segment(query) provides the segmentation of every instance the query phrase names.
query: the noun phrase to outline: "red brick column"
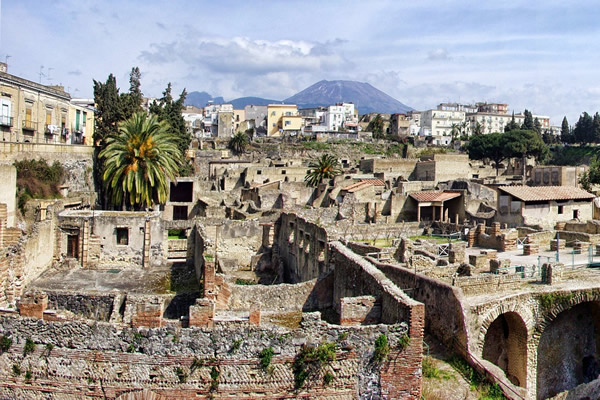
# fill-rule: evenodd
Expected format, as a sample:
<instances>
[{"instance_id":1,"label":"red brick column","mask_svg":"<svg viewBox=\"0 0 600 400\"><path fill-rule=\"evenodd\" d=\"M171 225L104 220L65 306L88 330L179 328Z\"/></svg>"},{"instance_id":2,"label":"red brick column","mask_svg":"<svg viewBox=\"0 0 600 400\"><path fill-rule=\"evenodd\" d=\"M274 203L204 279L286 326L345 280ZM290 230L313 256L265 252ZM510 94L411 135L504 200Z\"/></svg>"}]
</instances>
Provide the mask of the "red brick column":
<instances>
[{"instance_id":1,"label":"red brick column","mask_svg":"<svg viewBox=\"0 0 600 400\"><path fill-rule=\"evenodd\" d=\"M204 266L204 297L213 300L216 296L215 272L215 267L214 263L205 261Z\"/></svg>"},{"instance_id":2,"label":"red brick column","mask_svg":"<svg viewBox=\"0 0 600 400\"><path fill-rule=\"evenodd\" d=\"M249 324L259 326L261 322L261 309L260 305L256 304L253 304L250 309L249 318Z\"/></svg>"},{"instance_id":3,"label":"red brick column","mask_svg":"<svg viewBox=\"0 0 600 400\"><path fill-rule=\"evenodd\" d=\"M20 315L24 317L31 317L39 319L43 319L43 312L47 309L48 305L48 298L47 294L43 293L29 293L22 296L18 306Z\"/></svg>"},{"instance_id":4,"label":"red brick column","mask_svg":"<svg viewBox=\"0 0 600 400\"><path fill-rule=\"evenodd\" d=\"M403 350L397 347L392 348L380 371L380 375L382 398L387 399L410 399L421 400L423 346L424 324L425 319L424 314L424 304L411 306L411 315L409 329L410 342Z\"/></svg>"},{"instance_id":5,"label":"red brick column","mask_svg":"<svg viewBox=\"0 0 600 400\"><path fill-rule=\"evenodd\" d=\"M215 307L215 302L212 300L204 298L200 298L202 299L197 299L195 305L189 307L189 327L201 327L212 328L214 323Z\"/></svg>"},{"instance_id":6,"label":"red brick column","mask_svg":"<svg viewBox=\"0 0 600 400\"><path fill-rule=\"evenodd\" d=\"M163 302L159 299L155 299L150 303L140 303L136 304L135 313L132 317L131 324L134 327L144 327L153 328L162 326L162 318L164 306Z\"/></svg>"}]
</instances>

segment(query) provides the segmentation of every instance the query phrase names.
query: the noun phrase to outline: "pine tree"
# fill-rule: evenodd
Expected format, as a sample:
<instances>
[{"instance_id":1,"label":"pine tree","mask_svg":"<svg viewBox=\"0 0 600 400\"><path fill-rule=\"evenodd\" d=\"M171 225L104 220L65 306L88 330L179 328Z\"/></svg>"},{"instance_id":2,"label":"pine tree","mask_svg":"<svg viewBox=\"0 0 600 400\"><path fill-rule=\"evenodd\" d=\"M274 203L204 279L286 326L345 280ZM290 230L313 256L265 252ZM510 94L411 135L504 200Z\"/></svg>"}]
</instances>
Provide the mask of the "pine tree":
<instances>
[{"instance_id":1,"label":"pine tree","mask_svg":"<svg viewBox=\"0 0 600 400\"><path fill-rule=\"evenodd\" d=\"M573 136L568 123L566 116L565 116L562 121L561 128L561 141L564 143L573 143Z\"/></svg>"},{"instance_id":2,"label":"pine tree","mask_svg":"<svg viewBox=\"0 0 600 400\"><path fill-rule=\"evenodd\" d=\"M151 114L157 115L159 121L167 121L171 127L174 139L182 155L189 148L191 141L191 136L186 127L185 121L182 115L185 100L187 93L184 88L177 101L174 101L171 93L172 87L170 82L163 93L163 97L157 102L152 103L149 110ZM186 176L193 172L189 163L183 163L179 172L181 176Z\"/></svg>"},{"instance_id":3,"label":"pine tree","mask_svg":"<svg viewBox=\"0 0 600 400\"><path fill-rule=\"evenodd\" d=\"M537 133L541 135L542 131L541 123L540 122L538 118L536 117L534 120L534 129Z\"/></svg>"},{"instance_id":4,"label":"pine tree","mask_svg":"<svg viewBox=\"0 0 600 400\"><path fill-rule=\"evenodd\" d=\"M113 74L109 74L106 83L99 82L94 79L94 100L96 109L95 114L95 119L94 142L103 148L103 143L109 135L118 133L118 123L123 120L123 114L119 94L119 90L116 83L116 79Z\"/></svg>"},{"instance_id":5,"label":"pine tree","mask_svg":"<svg viewBox=\"0 0 600 400\"><path fill-rule=\"evenodd\" d=\"M517 122L516 124L514 113L514 111L513 111L511 120L505 127L505 132L510 132L508 131L516 130L520 129L520 127Z\"/></svg>"},{"instance_id":6,"label":"pine tree","mask_svg":"<svg viewBox=\"0 0 600 400\"><path fill-rule=\"evenodd\" d=\"M124 120L130 118L134 114L143 111L142 107L143 95L141 91L141 73L138 67L133 67L130 73L130 80L129 78L130 85L129 92L121 94L120 98L123 115Z\"/></svg>"},{"instance_id":7,"label":"pine tree","mask_svg":"<svg viewBox=\"0 0 600 400\"><path fill-rule=\"evenodd\" d=\"M600 115L596 112L593 117L592 123L591 132L592 141L596 143L600 142Z\"/></svg>"},{"instance_id":8,"label":"pine tree","mask_svg":"<svg viewBox=\"0 0 600 400\"><path fill-rule=\"evenodd\" d=\"M526 109L525 108L524 115L524 120L522 126L521 124L521 129L524 130L535 130L534 122L532 113Z\"/></svg>"}]
</instances>

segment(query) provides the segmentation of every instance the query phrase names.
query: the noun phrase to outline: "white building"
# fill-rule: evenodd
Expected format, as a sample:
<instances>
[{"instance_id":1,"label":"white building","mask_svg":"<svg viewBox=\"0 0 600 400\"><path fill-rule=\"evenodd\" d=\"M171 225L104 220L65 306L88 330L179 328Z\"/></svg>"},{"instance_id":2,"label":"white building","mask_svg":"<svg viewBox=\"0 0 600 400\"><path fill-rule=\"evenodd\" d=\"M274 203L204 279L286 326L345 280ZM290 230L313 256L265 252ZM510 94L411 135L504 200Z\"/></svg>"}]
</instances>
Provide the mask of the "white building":
<instances>
[{"instance_id":1,"label":"white building","mask_svg":"<svg viewBox=\"0 0 600 400\"><path fill-rule=\"evenodd\" d=\"M327 132L350 131L356 131L358 126L357 110L355 108L353 103L340 103L335 105L331 105L326 108L323 107L304 109L299 110L299 114L303 117L305 125L305 132Z\"/></svg>"},{"instance_id":2,"label":"white building","mask_svg":"<svg viewBox=\"0 0 600 400\"><path fill-rule=\"evenodd\" d=\"M435 109L422 112L421 117L421 125L420 136L432 136L432 143L438 145L448 145L452 139L452 129L453 125L457 126L459 130L465 119L465 111L448 111Z\"/></svg>"}]
</instances>

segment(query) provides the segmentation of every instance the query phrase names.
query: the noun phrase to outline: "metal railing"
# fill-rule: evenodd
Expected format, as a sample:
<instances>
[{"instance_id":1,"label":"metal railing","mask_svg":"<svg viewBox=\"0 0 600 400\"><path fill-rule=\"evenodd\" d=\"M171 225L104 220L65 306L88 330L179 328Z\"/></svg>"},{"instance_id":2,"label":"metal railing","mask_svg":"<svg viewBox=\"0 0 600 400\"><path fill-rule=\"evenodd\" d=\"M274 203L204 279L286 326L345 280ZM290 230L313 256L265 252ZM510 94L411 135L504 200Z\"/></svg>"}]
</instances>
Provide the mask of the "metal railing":
<instances>
[{"instance_id":1,"label":"metal railing","mask_svg":"<svg viewBox=\"0 0 600 400\"><path fill-rule=\"evenodd\" d=\"M32 131L36 129L36 124L38 124L34 121L25 119L22 122L22 129L24 130L28 130Z\"/></svg>"},{"instance_id":2,"label":"metal railing","mask_svg":"<svg viewBox=\"0 0 600 400\"><path fill-rule=\"evenodd\" d=\"M9 116L0 115L0 126L5 126L12 127L13 125L13 117Z\"/></svg>"}]
</instances>

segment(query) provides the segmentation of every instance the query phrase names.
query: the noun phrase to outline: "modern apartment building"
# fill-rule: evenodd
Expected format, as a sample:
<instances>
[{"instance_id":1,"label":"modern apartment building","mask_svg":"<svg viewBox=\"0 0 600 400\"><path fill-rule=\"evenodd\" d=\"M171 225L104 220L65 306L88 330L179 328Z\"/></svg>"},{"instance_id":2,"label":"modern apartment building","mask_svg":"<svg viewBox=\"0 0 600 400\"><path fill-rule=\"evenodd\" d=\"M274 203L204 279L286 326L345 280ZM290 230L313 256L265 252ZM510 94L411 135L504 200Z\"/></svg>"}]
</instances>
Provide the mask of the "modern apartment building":
<instances>
[{"instance_id":1,"label":"modern apartment building","mask_svg":"<svg viewBox=\"0 0 600 400\"><path fill-rule=\"evenodd\" d=\"M438 145L448 145L452 139L452 130L454 126L460 127L465 120L465 111L448 111L434 109L436 110L428 110L421 113L421 125L420 136L431 136L432 143Z\"/></svg>"},{"instance_id":2,"label":"modern apartment building","mask_svg":"<svg viewBox=\"0 0 600 400\"><path fill-rule=\"evenodd\" d=\"M267 136L281 136L286 133L298 133L301 131L303 124L303 120L301 115L299 115L296 105L282 104L271 104L267 106Z\"/></svg>"},{"instance_id":3,"label":"modern apartment building","mask_svg":"<svg viewBox=\"0 0 600 400\"><path fill-rule=\"evenodd\" d=\"M47 86L9 74L5 63L0 63L0 136L4 142L16 142L62 144L80 144L93 145L92 139L94 126L94 110L89 100L72 100L70 94L66 92L62 86Z\"/></svg>"}]
</instances>

